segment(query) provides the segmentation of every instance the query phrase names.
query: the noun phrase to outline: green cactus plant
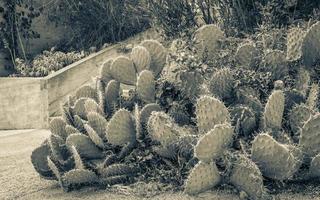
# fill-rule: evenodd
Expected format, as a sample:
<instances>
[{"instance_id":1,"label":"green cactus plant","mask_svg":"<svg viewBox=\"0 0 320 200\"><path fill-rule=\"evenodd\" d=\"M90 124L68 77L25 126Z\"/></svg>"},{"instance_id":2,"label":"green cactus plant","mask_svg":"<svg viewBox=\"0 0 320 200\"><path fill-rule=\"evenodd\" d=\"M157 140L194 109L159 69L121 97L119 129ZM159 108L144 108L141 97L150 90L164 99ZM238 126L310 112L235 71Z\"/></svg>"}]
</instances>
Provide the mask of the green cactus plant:
<instances>
[{"instance_id":1,"label":"green cactus plant","mask_svg":"<svg viewBox=\"0 0 320 200\"><path fill-rule=\"evenodd\" d=\"M212 188L219 184L221 181L221 177L217 167L215 163L208 163L202 162L200 161L192 170L187 178L185 183L184 192L187 194L194 195Z\"/></svg>"},{"instance_id":2,"label":"green cactus plant","mask_svg":"<svg viewBox=\"0 0 320 200\"><path fill-rule=\"evenodd\" d=\"M312 25L306 33L302 43L302 57L303 63L306 67L311 68L320 58L320 22L316 22L316 23Z\"/></svg>"},{"instance_id":3,"label":"green cactus plant","mask_svg":"<svg viewBox=\"0 0 320 200\"><path fill-rule=\"evenodd\" d=\"M110 69L113 62L113 59L109 59L103 63L100 69L100 73L99 76L101 80L101 82L102 80L105 86L109 83L109 81L113 80L112 76L111 75Z\"/></svg>"},{"instance_id":4,"label":"green cactus plant","mask_svg":"<svg viewBox=\"0 0 320 200\"><path fill-rule=\"evenodd\" d=\"M138 97L144 102L147 103L154 103L155 101L155 85L154 76L151 71L145 70L144 70L139 74L136 86L136 89Z\"/></svg>"},{"instance_id":5,"label":"green cactus plant","mask_svg":"<svg viewBox=\"0 0 320 200\"><path fill-rule=\"evenodd\" d=\"M68 135L65 129L65 127L67 124L65 120L61 117L56 117L52 119L49 124L49 128L52 134L54 134L60 137L65 140L66 139Z\"/></svg>"},{"instance_id":6,"label":"green cactus plant","mask_svg":"<svg viewBox=\"0 0 320 200\"><path fill-rule=\"evenodd\" d=\"M302 158L302 152L295 147L287 145L280 144L270 136L267 134L264 133L257 135L252 144L252 153L251 157L254 162L258 165L264 176L274 179L279 180L285 180L293 177L293 176L298 170L302 163L301 156Z\"/></svg>"},{"instance_id":7,"label":"green cactus plant","mask_svg":"<svg viewBox=\"0 0 320 200\"><path fill-rule=\"evenodd\" d=\"M114 112L119 103L120 88L120 84L118 81L112 80L111 80L107 85L105 89L105 112L107 115L108 116L112 116L112 115Z\"/></svg>"},{"instance_id":8,"label":"green cactus plant","mask_svg":"<svg viewBox=\"0 0 320 200\"><path fill-rule=\"evenodd\" d=\"M317 155L320 151L320 141L319 137L320 131L319 132L320 124L320 115L319 113L310 117L304 124L301 130L300 138L299 142L299 146L306 156L311 157L313 157Z\"/></svg>"},{"instance_id":9,"label":"green cactus plant","mask_svg":"<svg viewBox=\"0 0 320 200\"><path fill-rule=\"evenodd\" d=\"M300 105L296 105L289 113L288 120L291 130L293 133L295 141L297 141L299 140L300 130L303 126L306 121L313 115L313 111L307 106L304 104L298 104Z\"/></svg>"},{"instance_id":10,"label":"green cactus plant","mask_svg":"<svg viewBox=\"0 0 320 200\"><path fill-rule=\"evenodd\" d=\"M227 123L231 123L231 119L229 111L223 103L217 99L213 97L207 96L203 96L198 99L196 106L196 117L198 129L200 134L202 134L206 133L212 129L213 129L215 125L220 124Z\"/></svg>"},{"instance_id":11,"label":"green cactus plant","mask_svg":"<svg viewBox=\"0 0 320 200\"><path fill-rule=\"evenodd\" d=\"M318 110L317 106L319 93L319 85L314 83L311 86L308 96L306 103L310 109L316 111Z\"/></svg>"},{"instance_id":12,"label":"green cactus plant","mask_svg":"<svg viewBox=\"0 0 320 200\"><path fill-rule=\"evenodd\" d=\"M110 68L110 72L112 77L119 82L130 85L134 85L135 84L137 80L136 73L133 61L129 58L124 56L119 56L113 61L111 66Z\"/></svg>"},{"instance_id":13,"label":"green cactus plant","mask_svg":"<svg viewBox=\"0 0 320 200\"><path fill-rule=\"evenodd\" d=\"M252 42L248 42L250 43L247 43L240 45L237 49L235 57L236 62L242 67L254 70L256 69L256 67L258 59L258 51L254 44Z\"/></svg>"},{"instance_id":14,"label":"green cactus plant","mask_svg":"<svg viewBox=\"0 0 320 200\"><path fill-rule=\"evenodd\" d=\"M237 106L232 107L230 113L232 117L232 121L234 126L238 127L238 131L240 135L247 136L251 135L251 134L257 127L257 122L255 114L251 108L247 106L239 105L235 105Z\"/></svg>"},{"instance_id":15,"label":"green cactus plant","mask_svg":"<svg viewBox=\"0 0 320 200\"><path fill-rule=\"evenodd\" d=\"M103 140L91 126L87 124L85 124L84 127L89 137L94 144L98 147L102 149L106 148L105 147L104 141Z\"/></svg>"},{"instance_id":16,"label":"green cactus plant","mask_svg":"<svg viewBox=\"0 0 320 200\"><path fill-rule=\"evenodd\" d=\"M33 150L31 156L31 161L35 170L39 173L41 177L45 178L50 180L55 178L54 175L48 165L47 158L51 153L50 147L48 143L45 143Z\"/></svg>"},{"instance_id":17,"label":"green cactus plant","mask_svg":"<svg viewBox=\"0 0 320 200\"><path fill-rule=\"evenodd\" d=\"M131 54L130 53L130 58L131 58L135 66L135 68L138 74L144 70L148 70L150 67L151 61L151 57L149 52L145 47L141 46L137 46L133 48Z\"/></svg>"},{"instance_id":18,"label":"green cactus plant","mask_svg":"<svg viewBox=\"0 0 320 200\"><path fill-rule=\"evenodd\" d=\"M279 130L281 129L283 116L285 103L285 99L283 91L279 90L274 90L276 91L273 91L271 95L270 95L266 104L263 116L263 124L264 122L263 128L266 129Z\"/></svg>"},{"instance_id":19,"label":"green cactus plant","mask_svg":"<svg viewBox=\"0 0 320 200\"><path fill-rule=\"evenodd\" d=\"M234 135L234 131L230 124L218 124L210 131L201 137L195 147L195 156L200 160L204 162L209 163L216 159L220 158L222 155L225 149L232 143Z\"/></svg>"},{"instance_id":20,"label":"green cactus plant","mask_svg":"<svg viewBox=\"0 0 320 200\"><path fill-rule=\"evenodd\" d=\"M209 89L212 94L217 97L223 100L230 99L233 95L234 79L233 72L228 68L224 68L220 69L215 72L210 80L209 85Z\"/></svg>"},{"instance_id":21,"label":"green cactus plant","mask_svg":"<svg viewBox=\"0 0 320 200\"><path fill-rule=\"evenodd\" d=\"M93 98L91 99L97 100L96 91L95 89L88 85L85 85L81 87L76 91L75 95L75 99L77 100L81 98Z\"/></svg>"},{"instance_id":22,"label":"green cactus plant","mask_svg":"<svg viewBox=\"0 0 320 200\"><path fill-rule=\"evenodd\" d=\"M154 77L158 77L165 65L166 61L167 54L166 50L161 43L155 40L145 40L139 45L147 49L151 57L150 70L151 71L154 73Z\"/></svg>"},{"instance_id":23,"label":"green cactus plant","mask_svg":"<svg viewBox=\"0 0 320 200\"><path fill-rule=\"evenodd\" d=\"M297 73L296 81L295 84L295 88L305 96L306 96L309 86L310 80L311 79L309 71L305 70L304 68L300 68Z\"/></svg>"},{"instance_id":24,"label":"green cactus plant","mask_svg":"<svg viewBox=\"0 0 320 200\"><path fill-rule=\"evenodd\" d=\"M279 50L271 50L265 54L261 69L259 70L273 73L271 78L274 80L282 80L288 73L288 68L287 63L284 52Z\"/></svg>"},{"instance_id":25,"label":"green cactus plant","mask_svg":"<svg viewBox=\"0 0 320 200\"><path fill-rule=\"evenodd\" d=\"M302 45L305 33L305 32L302 28L296 27L289 30L287 36L287 52L286 59L289 61L296 61L301 59L302 53Z\"/></svg>"},{"instance_id":26,"label":"green cactus plant","mask_svg":"<svg viewBox=\"0 0 320 200\"><path fill-rule=\"evenodd\" d=\"M106 131L107 121L104 116L96 112L90 112L87 114L88 122L88 123L92 128L98 135L101 139L105 139L106 137Z\"/></svg>"}]
</instances>

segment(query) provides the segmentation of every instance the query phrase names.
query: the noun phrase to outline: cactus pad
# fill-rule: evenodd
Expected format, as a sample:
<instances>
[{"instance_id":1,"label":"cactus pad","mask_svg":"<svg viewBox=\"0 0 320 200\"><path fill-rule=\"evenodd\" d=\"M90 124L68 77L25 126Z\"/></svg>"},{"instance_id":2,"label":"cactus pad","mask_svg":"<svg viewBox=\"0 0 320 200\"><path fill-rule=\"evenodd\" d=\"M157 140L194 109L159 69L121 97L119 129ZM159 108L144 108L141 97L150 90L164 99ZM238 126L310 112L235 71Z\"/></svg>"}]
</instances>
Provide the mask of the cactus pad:
<instances>
[{"instance_id":1,"label":"cactus pad","mask_svg":"<svg viewBox=\"0 0 320 200\"><path fill-rule=\"evenodd\" d=\"M296 83L295 84L295 88L305 96L306 96L308 90L311 77L310 78L310 73L306 70L302 68L300 68L297 73Z\"/></svg>"},{"instance_id":2,"label":"cactus pad","mask_svg":"<svg viewBox=\"0 0 320 200\"><path fill-rule=\"evenodd\" d=\"M85 102L90 98L79 98L75 103L74 107L73 108L73 113L74 115L78 115L79 117L83 119L87 119L87 118L86 114L87 115L85 107Z\"/></svg>"},{"instance_id":3,"label":"cactus pad","mask_svg":"<svg viewBox=\"0 0 320 200\"><path fill-rule=\"evenodd\" d=\"M320 177L320 154L316 155L316 156L312 158L309 169L309 172L310 176L315 178Z\"/></svg>"},{"instance_id":4,"label":"cactus pad","mask_svg":"<svg viewBox=\"0 0 320 200\"><path fill-rule=\"evenodd\" d=\"M96 112L102 115L104 115L104 112L97 103L97 102L92 99L87 99L85 102L84 106L86 111L86 114L90 112Z\"/></svg>"},{"instance_id":5,"label":"cactus pad","mask_svg":"<svg viewBox=\"0 0 320 200\"><path fill-rule=\"evenodd\" d=\"M239 46L236 52L235 58L238 64L242 67L254 70L257 63L257 59L259 55L258 56L258 51L254 45L255 44L250 43L246 43Z\"/></svg>"},{"instance_id":6,"label":"cactus pad","mask_svg":"<svg viewBox=\"0 0 320 200\"><path fill-rule=\"evenodd\" d=\"M273 50L265 54L263 63L263 67L261 70L265 72L271 72L273 81L274 80L281 80L285 77L284 76L288 74L288 68L284 52L283 52L279 50Z\"/></svg>"},{"instance_id":7,"label":"cactus pad","mask_svg":"<svg viewBox=\"0 0 320 200\"><path fill-rule=\"evenodd\" d=\"M318 23L313 24L307 32L303 40L302 47L302 56L304 65L308 67L312 67L320 58L320 22L316 22Z\"/></svg>"},{"instance_id":8,"label":"cactus pad","mask_svg":"<svg viewBox=\"0 0 320 200\"><path fill-rule=\"evenodd\" d=\"M239 126L239 132L241 135L248 136L254 131L257 126L257 122L256 117L253 111L250 107L239 105L232 107L231 113L233 124Z\"/></svg>"},{"instance_id":9,"label":"cactus pad","mask_svg":"<svg viewBox=\"0 0 320 200\"><path fill-rule=\"evenodd\" d=\"M74 160L75 165L75 169L86 169L86 167L83 160L82 159L78 151L75 146L72 145L70 148L70 150L72 154L72 156Z\"/></svg>"},{"instance_id":10,"label":"cactus pad","mask_svg":"<svg viewBox=\"0 0 320 200\"><path fill-rule=\"evenodd\" d=\"M200 139L197 144L195 148L195 156L200 160L204 162L209 163L213 160L220 158L225 150L226 150L231 143L232 143L234 134L233 129L229 124L218 124L220 125L216 125L213 129L203 136Z\"/></svg>"},{"instance_id":11,"label":"cactus pad","mask_svg":"<svg viewBox=\"0 0 320 200\"><path fill-rule=\"evenodd\" d=\"M133 143L135 140L135 131L134 122L132 116L130 112L124 109L119 109L114 115L109 122L107 126L107 138L108 142L114 145L117 145L122 146L128 143Z\"/></svg>"},{"instance_id":12,"label":"cactus pad","mask_svg":"<svg viewBox=\"0 0 320 200\"><path fill-rule=\"evenodd\" d=\"M35 169L41 176L42 177L48 179L52 179L54 175L49 167L47 162L47 158L50 154L50 148L48 144L42 144L42 145L34 150L33 151L31 155L31 161Z\"/></svg>"},{"instance_id":13,"label":"cactus pad","mask_svg":"<svg viewBox=\"0 0 320 200\"><path fill-rule=\"evenodd\" d=\"M83 119L82 119L77 115L75 115L74 118L74 125L79 132L83 132L85 131L84 126L85 123Z\"/></svg>"},{"instance_id":14,"label":"cactus pad","mask_svg":"<svg viewBox=\"0 0 320 200\"><path fill-rule=\"evenodd\" d=\"M143 102L147 103L151 103L155 102L155 82L154 77L151 71L145 70L139 74L139 75L136 86L137 87L136 89L138 96Z\"/></svg>"},{"instance_id":15,"label":"cactus pad","mask_svg":"<svg viewBox=\"0 0 320 200\"><path fill-rule=\"evenodd\" d=\"M105 85L107 85L109 81L111 81L113 79L110 72L111 65L113 61L114 60L110 59L108 60L102 64L100 71L100 79L102 80Z\"/></svg>"},{"instance_id":16,"label":"cactus pad","mask_svg":"<svg viewBox=\"0 0 320 200\"><path fill-rule=\"evenodd\" d=\"M214 96L224 100L224 99L228 99L232 97L233 93L234 81L233 72L228 68L224 68L216 71L213 75L209 83L210 92L212 92Z\"/></svg>"},{"instance_id":17,"label":"cactus pad","mask_svg":"<svg viewBox=\"0 0 320 200\"><path fill-rule=\"evenodd\" d=\"M300 138L299 145L302 150L306 155L311 157L316 156L319 152L320 154L320 114L317 114L313 116L307 121L306 121L302 128Z\"/></svg>"},{"instance_id":18,"label":"cactus pad","mask_svg":"<svg viewBox=\"0 0 320 200\"><path fill-rule=\"evenodd\" d=\"M130 85L134 85L135 84L137 79L136 76L136 71L133 63L132 60L127 57L123 56L118 56L113 62L110 68L110 72L113 78L118 81L122 83Z\"/></svg>"},{"instance_id":19,"label":"cactus pad","mask_svg":"<svg viewBox=\"0 0 320 200\"><path fill-rule=\"evenodd\" d=\"M161 111L161 107L157 104L155 103L151 103L146 105L141 109L140 114L140 121L142 125L143 126L147 125L147 123L152 112L154 111L158 112Z\"/></svg>"},{"instance_id":20,"label":"cactus pad","mask_svg":"<svg viewBox=\"0 0 320 200\"><path fill-rule=\"evenodd\" d=\"M155 77L156 77L161 73L163 68L164 68L166 62L167 54L166 50L163 45L159 42L155 40L145 40L139 45L145 47L149 53L151 57L150 70L151 71L153 72Z\"/></svg>"},{"instance_id":21,"label":"cactus pad","mask_svg":"<svg viewBox=\"0 0 320 200\"><path fill-rule=\"evenodd\" d=\"M300 28L293 28L289 30L287 37L287 54L286 59L290 61L296 61L300 59L302 55L302 43L304 38L305 32Z\"/></svg>"},{"instance_id":22,"label":"cactus pad","mask_svg":"<svg viewBox=\"0 0 320 200\"><path fill-rule=\"evenodd\" d=\"M65 160L67 155L66 148L64 147L65 143L65 141L60 137L54 134L51 134L48 141L53 157L57 160L61 161Z\"/></svg>"},{"instance_id":23,"label":"cactus pad","mask_svg":"<svg viewBox=\"0 0 320 200\"><path fill-rule=\"evenodd\" d=\"M99 136L100 138L104 139L106 136L106 131L107 121L103 116L98 113L94 112L89 112L87 116L88 120L88 124L92 127Z\"/></svg>"},{"instance_id":24,"label":"cactus pad","mask_svg":"<svg viewBox=\"0 0 320 200\"><path fill-rule=\"evenodd\" d=\"M151 58L150 54L146 48L142 46L137 46L133 48L131 53L130 56L135 66L137 73L139 73L144 70L148 70L150 68Z\"/></svg>"},{"instance_id":25,"label":"cactus pad","mask_svg":"<svg viewBox=\"0 0 320 200\"><path fill-rule=\"evenodd\" d=\"M200 135L206 133L212 129L213 129L216 124L231 123L231 120L229 112L225 105L220 101L217 99L213 97L207 96L203 96L198 99L196 106L196 114L197 124L199 131Z\"/></svg>"},{"instance_id":26,"label":"cactus pad","mask_svg":"<svg viewBox=\"0 0 320 200\"><path fill-rule=\"evenodd\" d=\"M188 177L188 179L186 180L184 192L191 195L197 194L203 192L212 188L219 184L221 180L221 176L220 175L217 167L215 163L209 163L211 164L204 163L200 161L192 170Z\"/></svg>"},{"instance_id":27,"label":"cactus pad","mask_svg":"<svg viewBox=\"0 0 320 200\"><path fill-rule=\"evenodd\" d=\"M81 98L91 98L95 100L97 100L96 91L95 89L90 86L86 85L85 85L81 87L76 91L75 98L77 100Z\"/></svg>"},{"instance_id":28,"label":"cactus pad","mask_svg":"<svg viewBox=\"0 0 320 200\"><path fill-rule=\"evenodd\" d=\"M265 108L263 116L264 124L264 128L268 129L272 129L279 130L281 129L283 115L284 111L285 101L284 93L280 90L276 90L272 92L272 93L269 97L266 105Z\"/></svg>"},{"instance_id":29,"label":"cactus pad","mask_svg":"<svg viewBox=\"0 0 320 200\"><path fill-rule=\"evenodd\" d=\"M281 144L276 141L270 136L267 134L259 134L254 140L252 144L252 160L258 165L264 176L274 179L279 180L284 180L292 177L299 168L302 163L301 160L299 160L296 152L292 153L290 152L294 150L298 150L292 147L289 148L288 146Z\"/></svg>"},{"instance_id":30,"label":"cactus pad","mask_svg":"<svg viewBox=\"0 0 320 200\"><path fill-rule=\"evenodd\" d=\"M115 109L118 105L120 93L120 83L117 81L114 80L110 81L105 89L105 113L109 116L111 116L113 113Z\"/></svg>"},{"instance_id":31,"label":"cactus pad","mask_svg":"<svg viewBox=\"0 0 320 200\"><path fill-rule=\"evenodd\" d=\"M92 142L99 147L99 148L104 149L105 147L104 143L102 139L97 133L90 125L86 124L85 123L84 128L85 128L88 135Z\"/></svg>"},{"instance_id":32,"label":"cactus pad","mask_svg":"<svg viewBox=\"0 0 320 200\"><path fill-rule=\"evenodd\" d=\"M199 28L194 34L194 41L197 52L200 56L209 58L215 58L219 51L218 50L221 46L221 41L225 39L224 33L216 26L212 24L210 25L205 25Z\"/></svg>"},{"instance_id":33,"label":"cactus pad","mask_svg":"<svg viewBox=\"0 0 320 200\"><path fill-rule=\"evenodd\" d=\"M67 124L65 120L61 117L56 117L54 118L50 121L49 128L52 134L54 134L60 137L65 140L67 136L67 134L65 128Z\"/></svg>"},{"instance_id":34,"label":"cactus pad","mask_svg":"<svg viewBox=\"0 0 320 200\"><path fill-rule=\"evenodd\" d=\"M294 134L295 135L299 135L299 132L301 128L302 128L304 124L312 115L313 114L312 110L305 105L303 104L299 104L301 105L297 105L290 111L289 116L289 124L291 129Z\"/></svg>"},{"instance_id":35,"label":"cactus pad","mask_svg":"<svg viewBox=\"0 0 320 200\"><path fill-rule=\"evenodd\" d=\"M104 156L104 155L100 149L94 144L88 136L81 134L73 134L67 137L66 143L69 149L70 148L73 146L76 148L83 158L92 159L99 158L103 158Z\"/></svg>"},{"instance_id":36,"label":"cactus pad","mask_svg":"<svg viewBox=\"0 0 320 200\"><path fill-rule=\"evenodd\" d=\"M263 197L265 196L266 192L263 183L263 178L261 173L259 169L255 163L254 163L244 155L239 155L239 156L233 165L231 170L230 177L230 183L236 187L239 191L245 191L250 198L250 199L257 200L264 199Z\"/></svg>"},{"instance_id":37,"label":"cactus pad","mask_svg":"<svg viewBox=\"0 0 320 200\"><path fill-rule=\"evenodd\" d=\"M319 85L314 83L311 86L310 90L308 95L307 102L306 102L308 106L311 110L317 111L317 107L319 92Z\"/></svg>"},{"instance_id":38,"label":"cactus pad","mask_svg":"<svg viewBox=\"0 0 320 200\"><path fill-rule=\"evenodd\" d=\"M69 190L71 186L72 187L85 184L91 184L97 182L98 178L96 174L93 172L89 170L81 169L75 169L67 172L61 177L63 185L65 188L63 189Z\"/></svg>"},{"instance_id":39,"label":"cactus pad","mask_svg":"<svg viewBox=\"0 0 320 200\"><path fill-rule=\"evenodd\" d=\"M152 112L151 116L149 118L147 126L148 128L148 132L152 140L160 142L163 146L166 146L171 144L178 139L179 133L178 125L174 124L173 120L170 116L163 112Z\"/></svg>"}]
</instances>

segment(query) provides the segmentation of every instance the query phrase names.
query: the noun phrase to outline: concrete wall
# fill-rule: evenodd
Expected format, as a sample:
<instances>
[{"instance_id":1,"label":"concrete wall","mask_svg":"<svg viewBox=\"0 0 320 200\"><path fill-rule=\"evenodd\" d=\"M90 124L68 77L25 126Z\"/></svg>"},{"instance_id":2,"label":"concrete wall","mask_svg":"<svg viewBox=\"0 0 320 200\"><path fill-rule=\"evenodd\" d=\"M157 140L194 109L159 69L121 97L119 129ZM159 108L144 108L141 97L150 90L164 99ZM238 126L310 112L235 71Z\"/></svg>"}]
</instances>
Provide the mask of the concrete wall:
<instances>
[{"instance_id":1,"label":"concrete wall","mask_svg":"<svg viewBox=\"0 0 320 200\"><path fill-rule=\"evenodd\" d=\"M0 78L0 129L16 129L39 128L47 128L48 124L49 118L53 116L59 115L60 107L68 95L72 94L80 87L85 84L92 83L93 77L97 76L99 72L99 68L103 62L112 57L114 57L120 54L118 51L120 46L140 43L141 40L153 38L157 38L159 36L155 32L151 30L129 39L121 44L117 44L102 50L64 68L46 77L40 78Z\"/></svg>"}]
</instances>

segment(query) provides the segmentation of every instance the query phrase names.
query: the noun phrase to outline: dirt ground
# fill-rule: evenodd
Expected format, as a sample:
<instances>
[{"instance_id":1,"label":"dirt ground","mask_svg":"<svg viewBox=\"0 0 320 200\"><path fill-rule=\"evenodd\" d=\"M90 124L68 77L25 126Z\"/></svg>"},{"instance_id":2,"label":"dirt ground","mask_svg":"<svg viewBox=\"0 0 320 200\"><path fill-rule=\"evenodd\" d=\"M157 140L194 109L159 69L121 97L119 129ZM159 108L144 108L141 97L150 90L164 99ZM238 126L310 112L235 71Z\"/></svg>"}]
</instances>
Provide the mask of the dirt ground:
<instances>
[{"instance_id":1,"label":"dirt ground","mask_svg":"<svg viewBox=\"0 0 320 200\"><path fill-rule=\"evenodd\" d=\"M50 135L49 131L45 130L23 130L18 131L0 131L0 200L19 199L30 200L28 199L37 200L51 200L55 199L68 200L86 199L99 200L123 199L124 200L147 199L123 192L117 193L106 190L101 190L94 188L85 188L80 190L67 193L64 193L54 181L49 181L41 179L34 170L31 163L30 158L31 153L34 148L41 144L42 141ZM162 200L172 199L177 200L198 200L202 199L209 200L240 200L236 192L231 190L215 190L201 194L196 197L192 197L179 193L171 193L161 194L149 199ZM291 186L279 194L275 195L275 199L288 200L303 200L320 199L320 185L313 184L305 186L299 185ZM299 192L295 192L297 187Z\"/></svg>"}]
</instances>

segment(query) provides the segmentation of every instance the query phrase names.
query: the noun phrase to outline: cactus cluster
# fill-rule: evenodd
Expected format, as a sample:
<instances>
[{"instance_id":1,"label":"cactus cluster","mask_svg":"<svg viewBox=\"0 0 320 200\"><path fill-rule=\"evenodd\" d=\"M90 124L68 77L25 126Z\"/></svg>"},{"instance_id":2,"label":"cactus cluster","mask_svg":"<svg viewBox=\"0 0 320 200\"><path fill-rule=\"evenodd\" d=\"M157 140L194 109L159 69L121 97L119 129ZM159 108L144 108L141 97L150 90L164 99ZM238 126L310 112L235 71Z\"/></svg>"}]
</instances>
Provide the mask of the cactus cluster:
<instances>
[{"instance_id":1,"label":"cactus cluster","mask_svg":"<svg viewBox=\"0 0 320 200\"><path fill-rule=\"evenodd\" d=\"M111 186L115 184L127 184L135 181L156 180L167 183L174 179L171 183L184 189L185 194L194 195L222 184L230 184L251 199L271 199L264 184L269 181L305 181L320 178L320 141L319 86L314 80L314 71L310 68L319 61L319 22L310 27L306 32L299 28L291 30L287 37L287 51L272 49L262 49L256 41L241 43L232 56L232 64L239 65L239 69L233 66L216 67L205 72L188 67L179 75L183 80L178 89L165 82L166 77L159 77L166 61L166 50L159 42L152 40L143 41L140 45L133 48L129 56L120 56L103 64L95 87L87 86L80 87L62 106L62 116L53 118L50 123L51 136L39 147L33 151L31 159L35 169L41 176L47 179L57 180L66 191L84 185L98 185ZM198 55L212 61L222 51L221 47L228 39L216 25L205 25L196 31L192 43ZM293 69L292 65L301 65ZM156 81L161 86L156 88Z\"/></svg>"}]
</instances>

